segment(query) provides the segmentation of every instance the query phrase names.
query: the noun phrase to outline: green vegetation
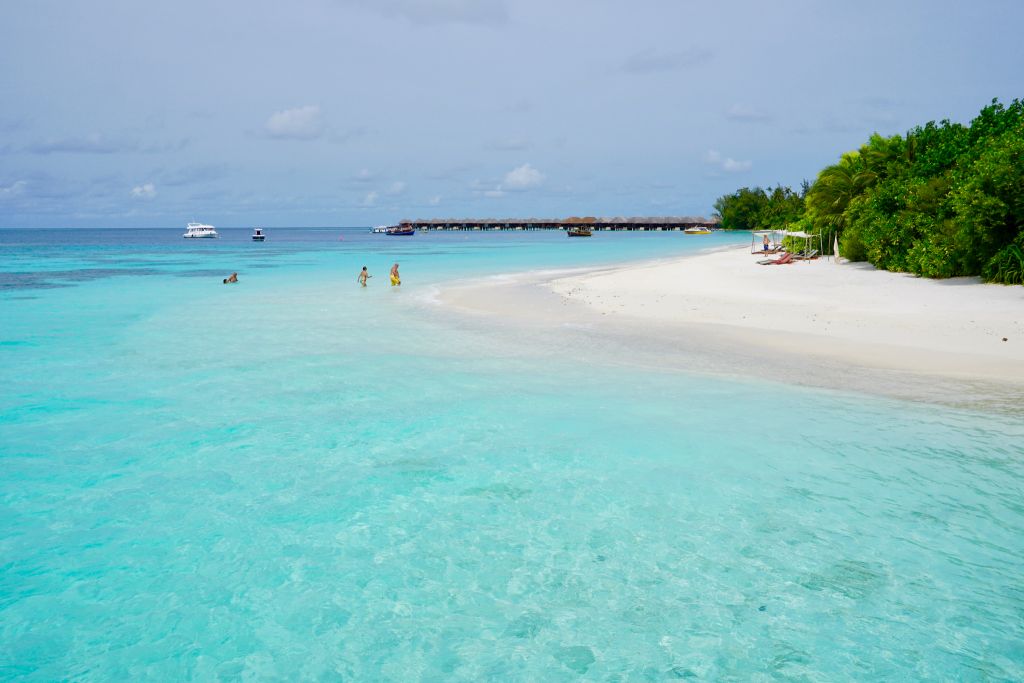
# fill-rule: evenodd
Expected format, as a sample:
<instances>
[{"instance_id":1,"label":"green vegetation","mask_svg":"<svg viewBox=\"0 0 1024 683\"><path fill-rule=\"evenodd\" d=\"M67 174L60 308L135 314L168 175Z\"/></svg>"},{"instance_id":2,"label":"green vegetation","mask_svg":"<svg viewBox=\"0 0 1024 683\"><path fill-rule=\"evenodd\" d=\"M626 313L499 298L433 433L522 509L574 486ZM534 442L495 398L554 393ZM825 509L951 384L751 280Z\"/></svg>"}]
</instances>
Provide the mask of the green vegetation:
<instances>
[{"instance_id":1,"label":"green vegetation","mask_svg":"<svg viewBox=\"0 0 1024 683\"><path fill-rule=\"evenodd\" d=\"M880 268L939 278L977 274L987 280L1009 284L1024 284L1024 103L1016 99L1007 107L994 100L968 126L944 121L914 128L904 136L885 137L875 134L857 150L843 154L838 163L822 170L813 184L798 194L782 186L770 191L746 188L716 200L715 207L725 229L800 229L820 234L826 251L837 234L842 255L851 260L865 260Z\"/></svg>"},{"instance_id":2,"label":"green vegetation","mask_svg":"<svg viewBox=\"0 0 1024 683\"><path fill-rule=\"evenodd\" d=\"M714 204L716 213L721 219L723 229L748 230L769 229L791 224L799 220L804 215L805 196L809 186L806 182L799 195L788 187L778 186L773 189L751 188L741 188L732 194L721 197Z\"/></svg>"}]
</instances>

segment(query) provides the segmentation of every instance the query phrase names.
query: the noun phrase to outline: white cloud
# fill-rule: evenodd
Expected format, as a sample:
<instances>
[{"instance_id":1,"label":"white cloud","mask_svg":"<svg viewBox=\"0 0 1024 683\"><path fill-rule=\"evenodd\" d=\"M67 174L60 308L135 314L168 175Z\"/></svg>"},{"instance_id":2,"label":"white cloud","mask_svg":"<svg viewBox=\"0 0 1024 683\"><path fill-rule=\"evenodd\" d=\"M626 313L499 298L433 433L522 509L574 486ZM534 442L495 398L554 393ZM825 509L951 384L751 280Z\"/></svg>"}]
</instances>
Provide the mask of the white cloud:
<instances>
[{"instance_id":1,"label":"white cloud","mask_svg":"<svg viewBox=\"0 0 1024 683\"><path fill-rule=\"evenodd\" d=\"M132 188L131 193L132 196L139 199L151 199L155 197L157 193L153 183L146 183Z\"/></svg>"},{"instance_id":2,"label":"white cloud","mask_svg":"<svg viewBox=\"0 0 1024 683\"><path fill-rule=\"evenodd\" d=\"M299 139L306 140L318 138L322 135L324 127L321 118L321 111L318 105L307 105L277 112L271 115L265 125L265 131L268 136L279 139Z\"/></svg>"},{"instance_id":3,"label":"white cloud","mask_svg":"<svg viewBox=\"0 0 1024 683\"><path fill-rule=\"evenodd\" d=\"M436 206L440 204L442 199L440 195L436 195L428 200L428 204L432 206Z\"/></svg>"},{"instance_id":4,"label":"white cloud","mask_svg":"<svg viewBox=\"0 0 1024 683\"><path fill-rule=\"evenodd\" d=\"M738 161L731 158L726 158L722 163L723 170L730 172L740 172L749 171L752 167L752 161L748 160Z\"/></svg>"},{"instance_id":5,"label":"white cloud","mask_svg":"<svg viewBox=\"0 0 1024 683\"><path fill-rule=\"evenodd\" d=\"M523 190L538 186L543 182L544 176L541 172L534 168L528 163L526 163L508 172L505 176L503 185L497 189Z\"/></svg>"},{"instance_id":6,"label":"white cloud","mask_svg":"<svg viewBox=\"0 0 1024 683\"><path fill-rule=\"evenodd\" d=\"M545 179L545 175L528 163L526 163L506 173L502 182L494 186L477 179L472 182L470 186L473 192L484 197L497 198L505 196L508 191L524 191L541 185Z\"/></svg>"},{"instance_id":7,"label":"white cloud","mask_svg":"<svg viewBox=\"0 0 1024 683\"><path fill-rule=\"evenodd\" d=\"M363 201L363 206L374 206L379 196L379 194L375 191L370 191L365 197Z\"/></svg>"},{"instance_id":8,"label":"white cloud","mask_svg":"<svg viewBox=\"0 0 1024 683\"><path fill-rule=\"evenodd\" d=\"M352 178L357 182L363 183L372 181L375 177L375 174L367 168L363 168Z\"/></svg>"},{"instance_id":9,"label":"white cloud","mask_svg":"<svg viewBox=\"0 0 1024 683\"><path fill-rule=\"evenodd\" d=\"M749 171L754 164L749 160L739 161L729 157L723 157L719 151L711 149L704 156L704 162L723 171L732 173Z\"/></svg>"},{"instance_id":10,"label":"white cloud","mask_svg":"<svg viewBox=\"0 0 1024 683\"><path fill-rule=\"evenodd\" d=\"M0 200L11 198L19 195L23 193L26 186L27 186L27 182L23 180L19 180L6 187L0 186Z\"/></svg>"},{"instance_id":11,"label":"white cloud","mask_svg":"<svg viewBox=\"0 0 1024 683\"><path fill-rule=\"evenodd\" d=\"M401 181L397 181L392 183L388 189L386 194L393 196L402 194L406 189L406 183Z\"/></svg>"}]
</instances>

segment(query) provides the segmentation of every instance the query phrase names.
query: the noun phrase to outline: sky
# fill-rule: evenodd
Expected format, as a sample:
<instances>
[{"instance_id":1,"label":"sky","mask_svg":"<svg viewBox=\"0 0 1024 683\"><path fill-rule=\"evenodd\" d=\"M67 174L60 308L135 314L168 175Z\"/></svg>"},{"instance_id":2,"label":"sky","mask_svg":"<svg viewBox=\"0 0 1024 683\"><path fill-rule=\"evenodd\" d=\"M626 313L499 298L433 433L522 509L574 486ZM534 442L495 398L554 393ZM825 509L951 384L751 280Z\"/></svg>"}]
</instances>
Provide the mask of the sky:
<instances>
[{"instance_id":1,"label":"sky","mask_svg":"<svg viewBox=\"0 0 1024 683\"><path fill-rule=\"evenodd\" d=\"M967 122L995 97L1005 102L1024 96L1024 3L1016 0L841 1L541 0L180 0L157 2L98 0L0 0L0 227L180 227L193 218L219 226L367 226L417 218L711 215L715 198L743 186L798 185L876 132L889 136L934 119Z\"/></svg>"}]
</instances>

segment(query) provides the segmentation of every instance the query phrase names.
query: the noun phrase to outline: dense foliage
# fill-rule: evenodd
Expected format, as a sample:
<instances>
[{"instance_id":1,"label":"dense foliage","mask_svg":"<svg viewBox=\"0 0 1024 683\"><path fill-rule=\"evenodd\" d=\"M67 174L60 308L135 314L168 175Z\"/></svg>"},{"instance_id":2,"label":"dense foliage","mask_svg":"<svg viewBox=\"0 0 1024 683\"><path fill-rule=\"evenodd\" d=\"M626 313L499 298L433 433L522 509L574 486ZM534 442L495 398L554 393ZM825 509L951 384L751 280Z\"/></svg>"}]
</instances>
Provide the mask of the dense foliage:
<instances>
[{"instance_id":1,"label":"dense foliage","mask_svg":"<svg viewBox=\"0 0 1024 683\"><path fill-rule=\"evenodd\" d=\"M734 193L720 198L714 204L716 213L721 219L723 229L748 230L769 229L794 223L804 215L804 197L808 187L806 182L799 195L788 187L778 186L773 189L751 188L741 188Z\"/></svg>"},{"instance_id":2,"label":"dense foliage","mask_svg":"<svg viewBox=\"0 0 1024 683\"><path fill-rule=\"evenodd\" d=\"M772 192L746 188L717 200L715 207L725 228L739 229L791 227L820 233L826 250L837 233L842 255L852 260L866 260L881 268L933 277L980 275L987 280L1012 284L1024 284L1024 103L1016 99L1007 107L994 100L967 126L945 120L912 129L904 136L873 136L858 150L844 154L837 163L822 170L811 187L799 196L781 187ZM801 200L798 205L785 202L790 195Z\"/></svg>"}]
</instances>

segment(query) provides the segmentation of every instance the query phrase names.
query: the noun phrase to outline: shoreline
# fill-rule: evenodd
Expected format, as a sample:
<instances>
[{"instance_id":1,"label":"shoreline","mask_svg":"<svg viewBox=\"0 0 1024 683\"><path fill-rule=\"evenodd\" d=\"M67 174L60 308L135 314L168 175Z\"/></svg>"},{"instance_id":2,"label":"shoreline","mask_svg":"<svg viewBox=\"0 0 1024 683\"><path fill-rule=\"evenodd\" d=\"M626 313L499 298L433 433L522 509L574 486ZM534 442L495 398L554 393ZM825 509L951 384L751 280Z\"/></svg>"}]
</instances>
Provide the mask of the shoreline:
<instances>
[{"instance_id":1,"label":"shoreline","mask_svg":"<svg viewBox=\"0 0 1024 683\"><path fill-rule=\"evenodd\" d=\"M878 270L866 264L820 260L783 266L759 266L747 246L711 248L694 255L564 271L525 272L448 285L437 290L436 302L455 313L512 334L527 334L546 344L567 344L608 351L610 359L719 375L764 379L792 384L955 406L1005 406L1014 411L1024 394L1024 288L984 284L975 278L932 280Z\"/></svg>"}]
</instances>

